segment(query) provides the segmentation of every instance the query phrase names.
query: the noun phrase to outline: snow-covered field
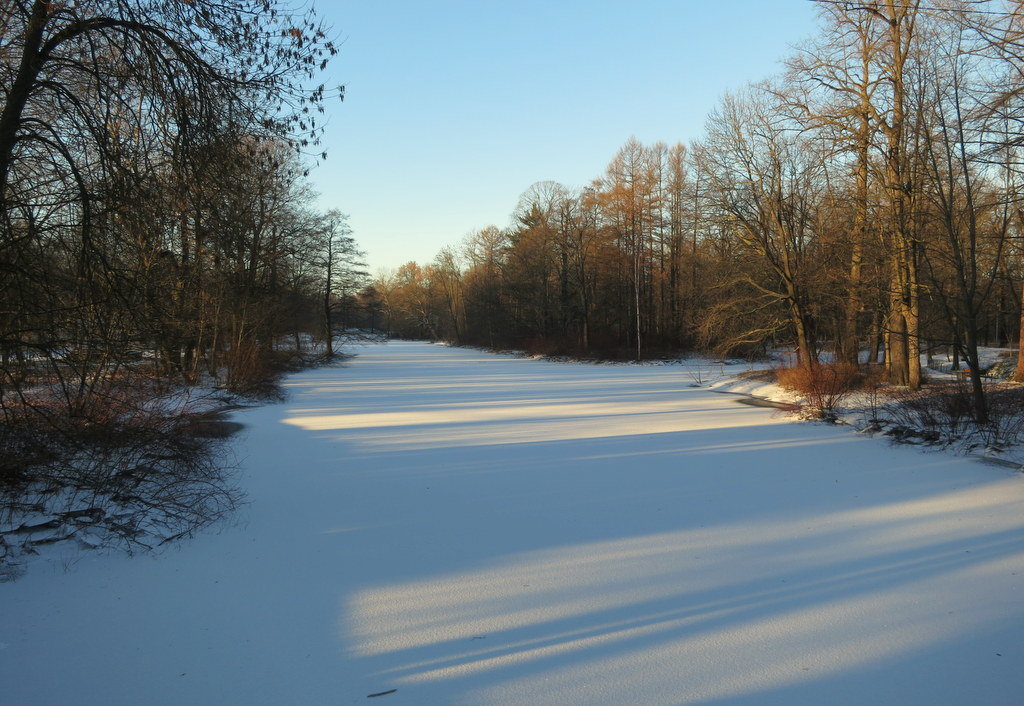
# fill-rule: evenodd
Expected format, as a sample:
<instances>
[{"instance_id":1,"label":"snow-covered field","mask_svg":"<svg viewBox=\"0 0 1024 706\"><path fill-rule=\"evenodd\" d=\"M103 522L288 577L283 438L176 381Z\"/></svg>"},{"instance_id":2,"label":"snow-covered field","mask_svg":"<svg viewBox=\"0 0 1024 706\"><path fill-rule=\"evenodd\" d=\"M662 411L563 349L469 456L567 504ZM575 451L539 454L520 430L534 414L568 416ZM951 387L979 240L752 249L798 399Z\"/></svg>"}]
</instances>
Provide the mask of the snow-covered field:
<instances>
[{"instance_id":1,"label":"snow-covered field","mask_svg":"<svg viewBox=\"0 0 1024 706\"><path fill-rule=\"evenodd\" d=\"M153 556L79 554L40 559L16 582L0 585L0 702L7 704L330 704L369 703L416 704L1019 704L1024 687L1024 476L1009 469L865 438L844 428L798 423L701 387L679 366L598 366L511 358L417 342L364 347L345 367L310 370L289 378L289 402L235 413L248 428L238 443L249 502L238 523Z\"/></svg>"}]
</instances>

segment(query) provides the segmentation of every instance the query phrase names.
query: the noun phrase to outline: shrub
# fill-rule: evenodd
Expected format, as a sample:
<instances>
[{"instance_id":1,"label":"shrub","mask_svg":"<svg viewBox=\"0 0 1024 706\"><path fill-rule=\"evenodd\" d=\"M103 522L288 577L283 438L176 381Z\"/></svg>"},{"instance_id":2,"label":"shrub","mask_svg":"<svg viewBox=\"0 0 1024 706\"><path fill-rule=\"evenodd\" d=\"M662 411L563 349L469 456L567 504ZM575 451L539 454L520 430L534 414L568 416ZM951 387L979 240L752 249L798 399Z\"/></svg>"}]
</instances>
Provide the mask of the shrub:
<instances>
[{"instance_id":1,"label":"shrub","mask_svg":"<svg viewBox=\"0 0 1024 706\"><path fill-rule=\"evenodd\" d=\"M127 550L153 547L187 535L226 516L242 498L224 464L224 446L210 434L197 433L196 419L206 420L210 414L199 415L182 393L161 396L147 380L125 375L108 377L89 404L71 404L55 390L39 387L31 397L5 402L0 430L0 566L0 574L10 577L20 555L34 552L37 546L73 539L91 546L117 546Z\"/></svg>"},{"instance_id":2,"label":"shrub","mask_svg":"<svg viewBox=\"0 0 1024 706\"><path fill-rule=\"evenodd\" d=\"M935 385L920 390L894 389L889 394L889 401L884 408L886 418L897 426L889 434L895 436L919 436L930 442L954 440L969 432L973 416L973 406L971 392L965 383Z\"/></svg>"},{"instance_id":3,"label":"shrub","mask_svg":"<svg viewBox=\"0 0 1024 706\"><path fill-rule=\"evenodd\" d=\"M1024 438L1024 388L1013 386L991 386L987 392L989 422L978 425L974 420L973 396L969 384L962 382L933 385L919 391L893 390L882 411L889 428L886 433L899 441L957 446L967 450L980 446L996 450L1021 443Z\"/></svg>"},{"instance_id":4,"label":"shrub","mask_svg":"<svg viewBox=\"0 0 1024 706\"><path fill-rule=\"evenodd\" d=\"M836 409L843 400L864 381L865 377L858 367L850 364L837 363L835 364L818 364L809 369L804 367L784 368L776 371L776 379L780 385L797 392L804 396L802 409L809 417L834 421Z\"/></svg>"},{"instance_id":5,"label":"shrub","mask_svg":"<svg viewBox=\"0 0 1024 706\"><path fill-rule=\"evenodd\" d=\"M245 341L224 352L222 362L227 371L225 386L229 391L246 396L262 397L271 396L276 376L272 370L266 353L257 344Z\"/></svg>"}]
</instances>

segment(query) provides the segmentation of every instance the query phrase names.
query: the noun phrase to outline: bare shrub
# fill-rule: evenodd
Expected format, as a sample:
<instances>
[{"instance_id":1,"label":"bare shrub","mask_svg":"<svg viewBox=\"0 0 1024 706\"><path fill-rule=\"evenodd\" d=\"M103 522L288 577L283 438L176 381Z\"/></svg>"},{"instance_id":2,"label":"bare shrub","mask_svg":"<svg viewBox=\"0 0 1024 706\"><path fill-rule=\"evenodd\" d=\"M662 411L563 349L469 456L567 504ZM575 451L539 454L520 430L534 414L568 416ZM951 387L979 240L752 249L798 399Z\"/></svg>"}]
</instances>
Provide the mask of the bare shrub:
<instances>
[{"instance_id":1,"label":"bare shrub","mask_svg":"<svg viewBox=\"0 0 1024 706\"><path fill-rule=\"evenodd\" d=\"M226 369L225 387L232 392L242 395L260 397L274 396L275 381L277 376L272 370L267 355L256 343L245 341L224 352L222 362Z\"/></svg>"},{"instance_id":2,"label":"bare shrub","mask_svg":"<svg viewBox=\"0 0 1024 706\"><path fill-rule=\"evenodd\" d=\"M988 393L988 408L989 422L979 428L979 436L985 446L994 450L1001 450L1007 447L1021 444L1024 440L1024 387L1005 385L993 385Z\"/></svg>"},{"instance_id":3,"label":"bare shrub","mask_svg":"<svg viewBox=\"0 0 1024 706\"><path fill-rule=\"evenodd\" d=\"M779 384L804 396L802 411L812 418L834 421L837 408L842 401L865 380L865 376L857 366L844 363L814 365L811 369L801 367L785 368L776 370L776 378Z\"/></svg>"},{"instance_id":4,"label":"bare shrub","mask_svg":"<svg viewBox=\"0 0 1024 706\"><path fill-rule=\"evenodd\" d=\"M901 389L890 392L888 402L882 406L881 415L889 425L886 433L898 441L951 446L969 450L980 447L998 451L1024 441L1024 389L1015 386L991 385L987 391L989 421L983 424L975 423L972 390L965 380L943 384L935 384L918 391Z\"/></svg>"},{"instance_id":5,"label":"bare shrub","mask_svg":"<svg viewBox=\"0 0 1024 706\"><path fill-rule=\"evenodd\" d=\"M936 385L916 391L903 388L892 389L889 394L889 401L882 407L885 420L893 424L886 433L899 441L909 441L917 439L930 443L952 443L970 432L973 419L973 405L970 388L961 383Z\"/></svg>"},{"instance_id":6,"label":"bare shrub","mask_svg":"<svg viewBox=\"0 0 1024 706\"><path fill-rule=\"evenodd\" d=\"M234 394L250 398L268 400L281 400L284 396L279 384L280 379L285 373L294 372L345 358L345 354L336 350L329 356L320 348L305 349L301 346L289 347L272 347L246 341L223 353L221 362L225 370L223 387Z\"/></svg>"},{"instance_id":7,"label":"bare shrub","mask_svg":"<svg viewBox=\"0 0 1024 706\"><path fill-rule=\"evenodd\" d=\"M39 546L72 539L90 547L107 546L131 551L158 546L190 534L232 513L242 496L233 484L223 442L195 432L195 418L202 415L180 396L157 395L147 381L125 377L105 383L102 403L83 405L72 415L59 397L43 389L19 403L5 405L5 422L0 428L0 564L17 562L19 555L35 552Z\"/></svg>"},{"instance_id":8,"label":"bare shrub","mask_svg":"<svg viewBox=\"0 0 1024 706\"><path fill-rule=\"evenodd\" d=\"M714 381L725 377L725 373L724 369L725 363L721 361L711 361L711 365L705 367L701 365L701 361L698 361L696 365L686 365L685 369L686 373L692 382L691 387L702 387Z\"/></svg>"}]
</instances>

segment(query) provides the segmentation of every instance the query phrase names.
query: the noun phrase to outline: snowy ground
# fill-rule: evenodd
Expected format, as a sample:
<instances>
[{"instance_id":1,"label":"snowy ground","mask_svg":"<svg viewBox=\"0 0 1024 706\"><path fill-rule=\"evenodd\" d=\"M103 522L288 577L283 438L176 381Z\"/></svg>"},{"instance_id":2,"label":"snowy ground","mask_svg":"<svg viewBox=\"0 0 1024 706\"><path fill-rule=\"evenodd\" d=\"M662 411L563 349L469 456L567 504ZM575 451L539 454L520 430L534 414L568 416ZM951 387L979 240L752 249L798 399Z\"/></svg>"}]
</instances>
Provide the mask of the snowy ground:
<instances>
[{"instance_id":1,"label":"snowy ground","mask_svg":"<svg viewBox=\"0 0 1024 706\"><path fill-rule=\"evenodd\" d=\"M17 582L0 584L0 702L7 704L354 704L391 689L370 704L1018 704L1024 685L1024 476L1011 470L865 438L845 428L794 422L700 387L682 367L585 365L512 358L425 344L394 342L362 349L345 367L311 370L289 378L289 402L235 413L248 428L238 443L250 502L238 523L155 556L77 554L37 561Z\"/></svg>"}]
</instances>

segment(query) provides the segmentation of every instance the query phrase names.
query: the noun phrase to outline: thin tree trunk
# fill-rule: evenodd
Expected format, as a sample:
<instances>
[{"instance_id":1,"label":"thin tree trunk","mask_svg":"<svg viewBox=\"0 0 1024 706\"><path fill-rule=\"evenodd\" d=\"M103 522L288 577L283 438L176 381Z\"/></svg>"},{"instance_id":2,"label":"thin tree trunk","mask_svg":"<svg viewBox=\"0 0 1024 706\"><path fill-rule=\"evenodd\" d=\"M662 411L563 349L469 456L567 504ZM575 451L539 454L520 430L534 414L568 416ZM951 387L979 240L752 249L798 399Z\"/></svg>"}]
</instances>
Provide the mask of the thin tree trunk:
<instances>
[{"instance_id":1,"label":"thin tree trunk","mask_svg":"<svg viewBox=\"0 0 1024 706\"><path fill-rule=\"evenodd\" d=\"M1018 358L1016 367L1012 379L1014 382L1024 383L1024 351L1024 322L1024 286L1022 286L1022 296L1021 300L1022 304L1018 333Z\"/></svg>"}]
</instances>

